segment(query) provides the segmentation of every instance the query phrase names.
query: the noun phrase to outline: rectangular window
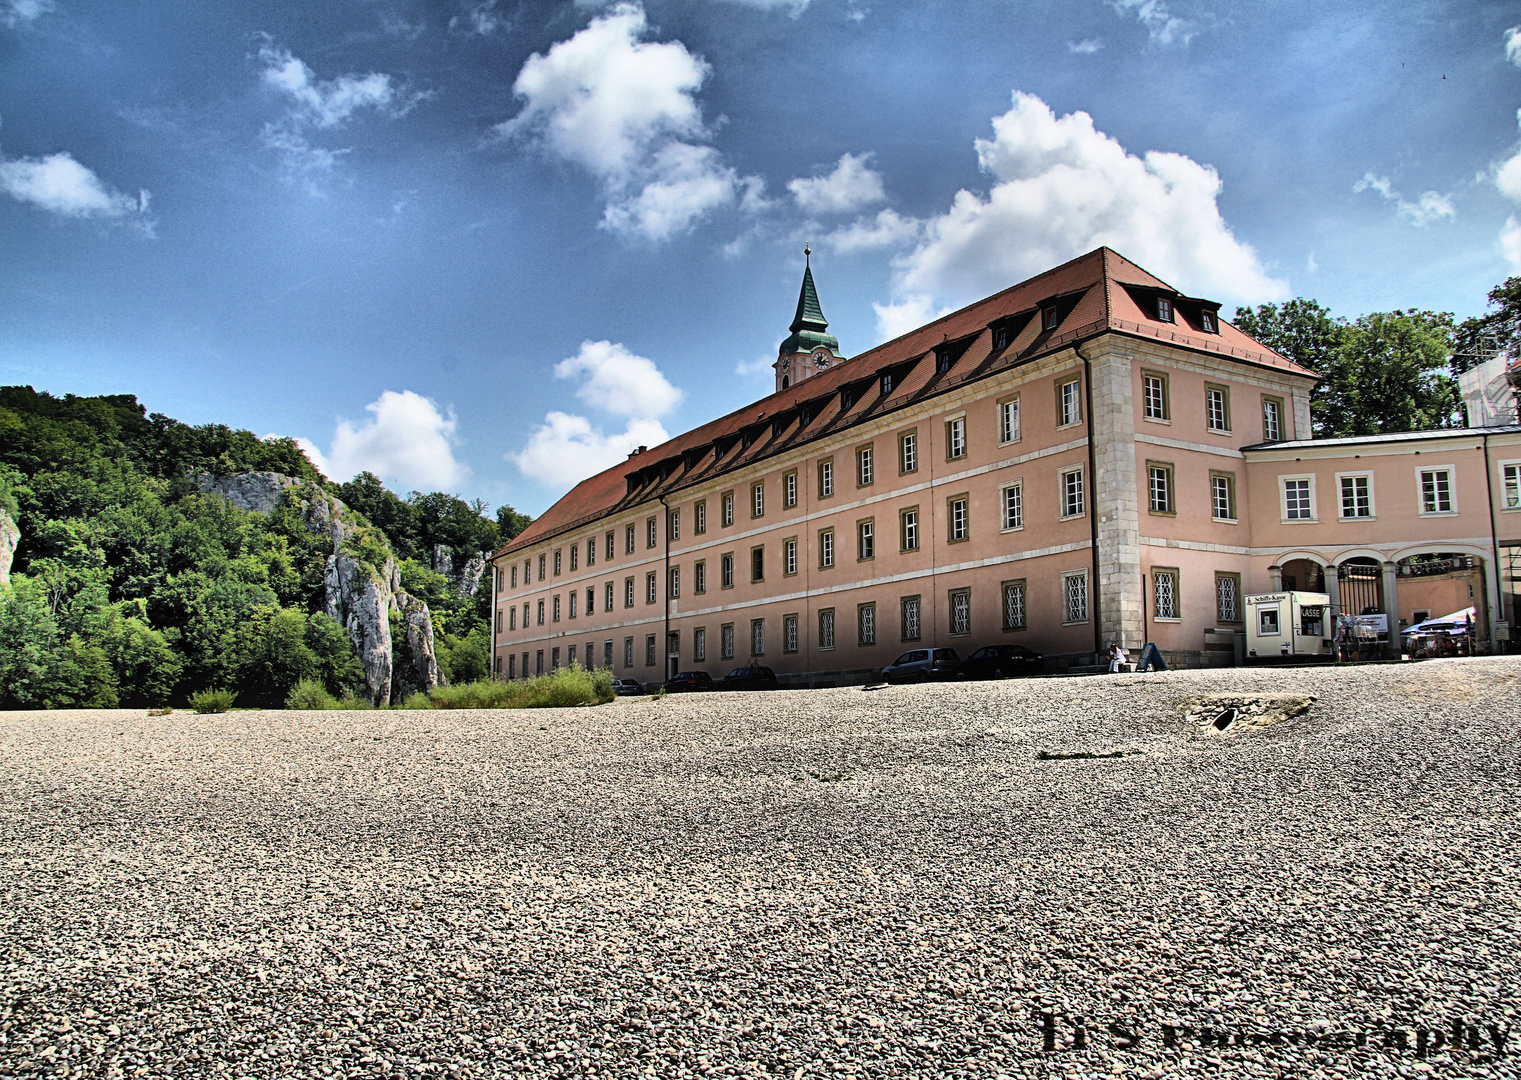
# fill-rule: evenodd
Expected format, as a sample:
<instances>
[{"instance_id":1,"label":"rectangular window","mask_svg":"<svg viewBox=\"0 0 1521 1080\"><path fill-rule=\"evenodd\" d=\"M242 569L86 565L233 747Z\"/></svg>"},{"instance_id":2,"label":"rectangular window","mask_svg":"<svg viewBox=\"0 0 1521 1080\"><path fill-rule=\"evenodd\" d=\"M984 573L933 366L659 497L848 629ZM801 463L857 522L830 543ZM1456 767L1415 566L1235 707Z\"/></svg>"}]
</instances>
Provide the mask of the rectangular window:
<instances>
[{"instance_id":1,"label":"rectangular window","mask_svg":"<svg viewBox=\"0 0 1521 1080\"><path fill-rule=\"evenodd\" d=\"M869 519L858 523L858 560L865 560L874 558L874 521Z\"/></svg>"},{"instance_id":2,"label":"rectangular window","mask_svg":"<svg viewBox=\"0 0 1521 1080\"><path fill-rule=\"evenodd\" d=\"M586 589L586 602L585 609L587 614L590 615L595 612L596 607L595 596L595 588L589 585Z\"/></svg>"},{"instance_id":3,"label":"rectangular window","mask_svg":"<svg viewBox=\"0 0 1521 1080\"><path fill-rule=\"evenodd\" d=\"M1505 509L1514 509L1521 508L1521 464L1505 464L1502 471L1503 505Z\"/></svg>"},{"instance_id":4,"label":"rectangular window","mask_svg":"<svg viewBox=\"0 0 1521 1080\"><path fill-rule=\"evenodd\" d=\"M1231 430L1229 410L1229 393L1227 388L1220 386L1206 386L1206 417L1208 430L1215 433L1227 433Z\"/></svg>"},{"instance_id":5,"label":"rectangular window","mask_svg":"<svg viewBox=\"0 0 1521 1080\"><path fill-rule=\"evenodd\" d=\"M1161 421L1170 421L1170 414L1167 376L1161 373L1151 372L1143 372L1143 417L1148 420Z\"/></svg>"},{"instance_id":6,"label":"rectangular window","mask_svg":"<svg viewBox=\"0 0 1521 1080\"><path fill-rule=\"evenodd\" d=\"M636 547L635 542L636 530L633 524L626 525L626 534L625 541L626 554L634 554Z\"/></svg>"},{"instance_id":7,"label":"rectangular window","mask_svg":"<svg viewBox=\"0 0 1521 1080\"><path fill-rule=\"evenodd\" d=\"M706 594L706 565L705 561L697 561L694 566L694 594Z\"/></svg>"},{"instance_id":8,"label":"rectangular window","mask_svg":"<svg viewBox=\"0 0 1521 1080\"><path fill-rule=\"evenodd\" d=\"M798 616L794 614L783 615L783 648L785 653L796 653L799 647L798 640Z\"/></svg>"},{"instance_id":9,"label":"rectangular window","mask_svg":"<svg viewBox=\"0 0 1521 1080\"><path fill-rule=\"evenodd\" d=\"M916 507L900 511L900 543L902 551L913 551L919 549L918 520L918 512Z\"/></svg>"},{"instance_id":10,"label":"rectangular window","mask_svg":"<svg viewBox=\"0 0 1521 1080\"><path fill-rule=\"evenodd\" d=\"M552 621L557 622L561 620L561 597L557 593L552 600L553 608Z\"/></svg>"},{"instance_id":11,"label":"rectangular window","mask_svg":"<svg viewBox=\"0 0 1521 1080\"><path fill-rule=\"evenodd\" d=\"M752 656L763 656L765 643L764 619L751 619L750 624L750 652Z\"/></svg>"},{"instance_id":12,"label":"rectangular window","mask_svg":"<svg viewBox=\"0 0 1521 1080\"><path fill-rule=\"evenodd\" d=\"M751 582L760 582L764 580L764 546L756 546L751 549Z\"/></svg>"},{"instance_id":13,"label":"rectangular window","mask_svg":"<svg viewBox=\"0 0 1521 1080\"><path fill-rule=\"evenodd\" d=\"M1340 515L1343 519L1364 518L1372 518L1371 485L1371 477L1366 475L1340 476Z\"/></svg>"},{"instance_id":14,"label":"rectangular window","mask_svg":"<svg viewBox=\"0 0 1521 1080\"><path fill-rule=\"evenodd\" d=\"M824 498L832 496L834 491L833 472L833 463L831 458L820 462L818 467L819 479L819 497Z\"/></svg>"},{"instance_id":15,"label":"rectangular window","mask_svg":"<svg viewBox=\"0 0 1521 1080\"><path fill-rule=\"evenodd\" d=\"M798 545L796 539L789 538L783 541L783 573L787 576L794 576L798 571Z\"/></svg>"},{"instance_id":16,"label":"rectangular window","mask_svg":"<svg viewBox=\"0 0 1521 1080\"><path fill-rule=\"evenodd\" d=\"M603 650L603 668L611 670L613 666L613 640L605 640Z\"/></svg>"},{"instance_id":17,"label":"rectangular window","mask_svg":"<svg viewBox=\"0 0 1521 1080\"><path fill-rule=\"evenodd\" d=\"M1283 438L1282 412L1283 406L1281 400L1264 396L1262 400L1263 410L1263 439L1268 442L1279 441Z\"/></svg>"},{"instance_id":18,"label":"rectangular window","mask_svg":"<svg viewBox=\"0 0 1521 1080\"><path fill-rule=\"evenodd\" d=\"M1081 385L1079 380L1073 379L1058 384L1058 426L1065 427L1080 423L1082 419L1081 410Z\"/></svg>"},{"instance_id":19,"label":"rectangular window","mask_svg":"<svg viewBox=\"0 0 1521 1080\"><path fill-rule=\"evenodd\" d=\"M901 637L903 641L917 641L921 638L920 596L902 597L900 601L901 627Z\"/></svg>"},{"instance_id":20,"label":"rectangular window","mask_svg":"<svg viewBox=\"0 0 1521 1080\"><path fill-rule=\"evenodd\" d=\"M567 661L570 666L575 666L578 661L578 646L573 644L568 647Z\"/></svg>"},{"instance_id":21,"label":"rectangular window","mask_svg":"<svg viewBox=\"0 0 1521 1080\"><path fill-rule=\"evenodd\" d=\"M1002 582L1003 613L1003 630L1021 630L1026 628L1026 581L1022 580Z\"/></svg>"},{"instance_id":22,"label":"rectangular window","mask_svg":"<svg viewBox=\"0 0 1521 1080\"><path fill-rule=\"evenodd\" d=\"M695 662L704 662L706 658L706 631L704 626L693 629L693 658Z\"/></svg>"},{"instance_id":23,"label":"rectangular window","mask_svg":"<svg viewBox=\"0 0 1521 1080\"><path fill-rule=\"evenodd\" d=\"M551 671L559 670L560 665L561 649L558 647L553 647L551 655Z\"/></svg>"},{"instance_id":24,"label":"rectangular window","mask_svg":"<svg viewBox=\"0 0 1521 1080\"><path fill-rule=\"evenodd\" d=\"M495 633L499 635L503 632L503 611L499 608L495 615Z\"/></svg>"},{"instance_id":25,"label":"rectangular window","mask_svg":"<svg viewBox=\"0 0 1521 1080\"><path fill-rule=\"evenodd\" d=\"M1201 328L1204 332L1213 334L1218 332L1215 313L1211 310L1205 309L1200 313L1200 322Z\"/></svg>"},{"instance_id":26,"label":"rectangular window","mask_svg":"<svg viewBox=\"0 0 1521 1080\"><path fill-rule=\"evenodd\" d=\"M1062 517L1069 518L1083 515L1085 511L1085 499L1083 473L1081 468L1064 471L1061 475L1061 497Z\"/></svg>"},{"instance_id":27,"label":"rectangular window","mask_svg":"<svg viewBox=\"0 0 1521 1080\"><path fill-rule=\"evenodd\" d=\"M1165 569L1153 568L1153 617L1159 620L1178 620L1178 571L1174 569Z\"/></svg>"},{"instance_id":28,"label":"rectangular window","mask_svg":"<svg viewBox=\"0 0 1521 1080\"><path fill-rule=\"evenodd\" d=\"M543 581L546 576L546 555L541 553L538 559L538 580Z\"/></svg>"},{"instance_id":29,"label":"rectangular window","mask_svg":"<svg viewBox=\"0 0 1521 1080\"><path fill-rule=\"evenodd\" d=\"M558 577L562 572L562 549L556 549L553 554L553 574Z\"/></svg>"},{"instance_id":30,"label":"rectangular window","mask_svg":"<svg viewBox=\"0 0 1521 1080\"><path fill-rule=\"evenodd\" d=\"M646 546L648 550L656 547L658 542L657 531L657 519L652 516L647 519L646 526Z\"/></svg>"},{"instance_id":31,"label":"rectangular window","mask_svg":"<svg viewBox=\"0 0 1521 1080\"><path fill-rule=\"evenodd\" d=\"M540 649L535 652L535 674L544 674L544 650Z\"/></svg>"},{"instance_id":32,"label":"rectangular window","mask_svg":"<svg viewBox=\"0 0 1521 1080\"><path fill-rule=\"evenodd\" d=\"M834 532L831 528L819 532L819 544L820 568L828 568L834 566Z\"/></svg>"},{"instance_id":33,"label":"rectangular window","mask_svg":"<svg viewBox=\"0 0 1521 1080\"><path fill-rule=\"evenodd\" d=\"M899 438L900 460L900 473L911 473L917 471L917 433L912 431L901 434Z\"/></svg>"},{"instance_id":34,"label":"rectangular window","mask_svg":"<svg viewBox=\"0 0 1521 1080\"><path fill-rule=\"evenodd\" d=\"M866 603L858 605L858 644L862 646L868 646L875 644L875 603Z\"/></svg>"},{"instance_id":35,"label":"rectangular window","mask_svg":"<svg viewBox=\"0 0 1521 1080\"><path fill-rule=\"evenodd\" d=\"M706 519L706 500L701 500L696 503L694 509L694 532L697 534L705 534L707 528Z\"/></svg>"},{"instance_id":36,"label":"rectangular window","mask_svg":"<svg viewBox=\"0 0 1521 1080\"><path fill-rule=\"evenodd\" d=\"M624 638L624 651L623 666L630 669L634 664L634 640L632 636Z\"/></svg>"},{"instance_id":37,"label":"rectangular window","mask_svg":"<svg viewBox=\"0 0 1521 1080\"><path fill-rule=\"evenodd\" d=\"M511 567L510 582L510 587L516 589L518 582L518 571L515 564Z\"/></svg>"},{"instance_id":38,"label":"rectangular window","mask_svg":"<svg viewBox=\"0 0 1521 1080\"><path fill-rule=\"evenodd\" d=\"M787 472L783 477L783 504L785 508L792 508L797 506L798 500L798 489L797 474L795 470Z\"/></svg>"},{"instance_id":39,"label":"rectangular window","mask_svg":"<svg viewBox=\"0 0 1521 1080\"><path fill-rule=\"evenodd\" d=\"M569 550L569 559L570 563L569 568L572 572L578 570L579 556L579 546L572 544Z\"/></svg>"},{"instance_id":40,"label":"rectangular window","mask_svg":"<svg viewBox=\"0 0 1521 1080\"><path fill-rule=\"evenodd\" d=\"M732 525L734 520L734 497L733 492L725 492L720 496L721 504L721 525L725 527Z\"/></svg>"},{"instance_id":41,"label":"rectangular window","mask_svg":"<svg viewBox=\"0 0 1521 1080\"><path fill-rule=\"evenodd\" d=\"M726 660L734 658L734 642L733 623L720 625L720 659Z\"/></svg>"},{"instance_id":42,"label":"rectangular window","mask_svg":"<svg viewBox=\"0 0 1521 1080\"><path fill-rule=\"evenodd\" d=\"M1241 623L1240 610L1240 575L1229 573L1216 573L1217 621L1223 623Z\"/></svg>"},{"instance_id":43,"label":"rectangular window","mask_svg":"<svg viewBox=\"0 0 1521 1080\"><path fill-rule=\"evenodd\" d=\"M644 663L646 667L651 667L655 666L656 659L655 654L655 645L656 639L654 634L648 634L645 639L645 656Z\"/></svg>"},{"instance_id":44,"label":"rectangular window","mask_svg":"<svg viewBox=\"0 0 1521 1080\"><path fill-rule=\"evenodd\" d=\"M835 648L835 614L833 609L824 609L819 612L819 646L821 650Z\"/></svg>"},{"instance_id":45,"label":"rectangular window","mask_svg":"<svg viewBox=\"0 0 1521 1080\"><path fill-rule=\"evenodd\" d=\"M1284 519L1290 521L1313 521L1313 510L1311 492L1311 479L1283 479Z\"/></svg>"},{"instance_id":46,"label":"rectangular window","mask_svg":"<svg viewBox=\"0 0 1521 1080\"><path fill-rule=\"evenodd\" d=\"M721 568L721 588L731 588L734 584L734 562L732 553L727 553L721 556L720 564Z\"/></svg>"},{"instance_id":47,"label":"rectangular window","mask_svg":"<svg viewBox=\"0 0 1521 1080\"><path fill-rule=\"evenodd\" d=\"M758 518L764 515L764 487L762 483L757 483L752 486L752 518Z\"/></svg>"},{"instance_id":48,"label":"rectangular window","mask_svg":"<svg viewBox=\"0 0 1521 1080\"><path fill-rule=\"evenodd\" d=\"M872 484L874 476L873 469L873 455L872 446L859 447L857 453L858 475L858 486L867 486Z\"/></svg>"},{"instance_id":49,"label":"rectangular window","mask_svg":"<svg viewBox=\"0 0 1521 1080\"><path fill-rule=\"evenodd\" d=\"M611 613L614 609L614 583L610 581L605 583L604 610Z\"/></svg>"},{"instance_id":50,"label":"rectangular window","mask_svg":"<svg viewBox=\"0 0 1521 1080\"><path fill-rule=\"evenodd\" d=\"M607 561L611 561L615 558L614 551L614 532L608 531L605 537L605 556Z\"/></svg>"},{"instance_id":51,"label":"rectangular window","mask_svg":"<svg viewBox=\"0 0 1521 1080\"><path fill-rule=\"evenodd\" d=\"M1450 471L1445 469L1425 470L1420 471L1422 512L1428 514L1445 514L1453 511Z\"/></svg>"},{"instance_id":52,"label":"rectangular window","mask_svg":"<svg viewBox=\"0 0 1521 1080\"><path fill-rule=\"evenodd\" d=\"M510 654L507 659L508 660L507 677L510 679L516 679L516 654ZM501 658L499 656L497 659L499 666ZM497 671L500 672L500 666Z\"/></svg>"},{"instance_id":53,"label":"rectangular window","mask_svg":"<svg viewBox=\"0 0 1521 1080\"><path fill-rule=\"evenodd\" d=\"M516 606L509 609L509 630L517 630L517 610Z\"/></svg>"},{"instance_id":54,"label":"rectangular window","mask_svg":"<svg viewBox=\"0 0 1521 1080\"><path fill-rule=\"evenodd\" d=\"M1064 623L1082 623L1088 621L1088 577L1087 570L1064 573L1062 577L1062 588Z\"/></svg>"},{"instance_id":55,"label":"rectangular window","mask_svg":"<svg viewBox=\"0 0 1521 1080\"><path fill-rule=\"evenodd\" d=\"M526 601L523 605L523 613L522 624L525 629L528 628L530 621L530 610L529 605Z\"/></svg>"},{"instance_id":56,"label":"rectangular window","mask_svg":"<svg viewBox=\"0 0 1521 1080\"><path fill-rule=\"evenodd\" d=\"M1009 443L1019 441L1021 437L1020 410L1020 401L1017 395L998 403L998 415L999 437L1000 443Z\"/></svg>"},{"instance_id":57,"label":"rectangular window","mask_svg":"<svg viewBox=\"0 0 1521 1080\"><path fill-rule=\"evenodd\" d=\"M596 564L596 537L587 538L586 545L586 564L589 568Z\"/></svg>"},{"instance_id":58,"label":"rectangular window","mask_svg":"<svg viewBox=\"0 0 1521 1080\"><path fill-rule=\"evenodd\" d=\"M669 597L673 599L679 598L680 594L680 570L679 566L673 566L669 568L668 593Z\"/></svg>"},{"instance_id":59,"label":"rectangular window","mask_svg":"<svg viewBox=\"0 0 1521 1080\"><path fill-rule=\"evenodd\" d=\"M964 416L947 422L946 429L947 455L948 459L958 459L964 457L967 451L966 438L966 422Z\"/></svg>"},{"instance_id":60,"label":"rectangular window","mask_svg":"<svg viewBox=\"0 0 1521 1080\"><path fill-rule=\"evenodd\" d=\"M669 514L668 519L668 538L672 541L678 540L680 536L680 513L679 509L672 509Z\"/></svg>"},{"instance_id":61,"label":"rectangular window","mask_svg":"<svg viewBox=\"0 0 1521 1080\"><path fill-rule=\"evenodd\" d=\"M969 499L966 494L951 497L947 500L948 518L948 540L953 543L967 540L969 536L969 514L968 509Z\"/></svg>"},{"instance_id":62,"label":"rectangular window","mask_svg":"<svg viewBox=\"0 0 1521 1080\"><path fill-rule=\"evenodd\" d=\"M1173 467L1167 464L1157 463L1148 463L1149 511L1155 514L1171 514L1175 512L1173 501Z\"/></svg>"},{"instance_id":63,"label":"rectangular window","mask_svg":"<svg viewBox=\"0 0 1521 1080\"><path fill-rule=\"evenodd\" d=\"M1279 614L1279 608L1275 606L1258 608L1259 622L1259 636L1276 636L1280 635Z\"/></svg>"},{"instance_id":64,"label":"rectangular window","mask_svg":"<svg viewBox=\"0 0 1521 1080\"><path fill-rule=\"evenodd\" d=\"M1237 517L1235 493L1235 479L1232 474L1215 472L1210 475L1212 514L1215 520L1226 521L1235 521Z\"/></svg>"},{"instance_id":65,"label":"rectangular window","mask_svg":"<svg viewBox=\"0 0 1521 1080\"><path fill-rule=\"evenodd\" d=\"M1041 309L1041 326L1043 331L1048 331L1053 330L1057 327L1059 320L1059 315L1058 310L1055 306L1052 306Z\"/></svg>"},{"instance_id":66,"label":"rectangular window","mask_svg":"<svg viewBox=\"0 0 1521 1080\"><path fill-rule=\"evenodd\" d=\"M625 579L625 588L624 607L629 608L633 607L635 602L635 580L632 576Z\"/></svg>"},{"instance_id":67,"label":"rectangular window","mask_svg":"<svg viewBox=\"0 0 1521 1080\"><path fill-rule=\"evenodd\" d=\"M970 591L966 589L958 589L949 591L949 603L950 619L949 632L951 636L965 636L971 633L970 609Z\"/></svg>"},{"instance_id":68,"label":"rectangular window","mask_svg":"<svg viewBox=\"0 0 1521 1080\"><path fill-rule=\"evenodd\" d=\"M545 620L545 602L542 598L537 601L536 614L536 625L544 626Z\"/></svg>"},{"instance_id":69,"label":"rectangular window","mask_svg":"<svg viewBox=\"0 0 1521 1080\"><path fill-rule=\"evenodd\" d=\"M1173 322L1173 307L1170 299L1160 296L1157 300L1157 316L1158 320L1166 322Z\"/></svg>"},{"instance_id":70,"label":"rectangular window","mask_svg":"<svg viewBox=\"0 0 1521 1080\"><path fill-rule=\"evenodd\" d=\"M578 605L578 591L572 591L569 593L568 618L576 618Z\"/></svg>"},{"instance_id":71,"label":"rectangular window","mask_svg":"<svg viewBox=\"0 0 1521 1080\"><path fill-rule=\"evenodd\" d=\"M646 588L645 592L646 596L645 604L654 604L657 599L657 581L655 572L652 571L646 574Z\"/></svg>"},{"instance_id":72,"label":"rectangular window","mask_svg":"<svg viewBox=\"0 0 1521 1080\"><path fill-rule=\"evenodd\" d=\"M1001 528L1006 530L1023 528L1022 482L1015 482L1004 486L1000 491Z\"/></svg>"}]
</instances>

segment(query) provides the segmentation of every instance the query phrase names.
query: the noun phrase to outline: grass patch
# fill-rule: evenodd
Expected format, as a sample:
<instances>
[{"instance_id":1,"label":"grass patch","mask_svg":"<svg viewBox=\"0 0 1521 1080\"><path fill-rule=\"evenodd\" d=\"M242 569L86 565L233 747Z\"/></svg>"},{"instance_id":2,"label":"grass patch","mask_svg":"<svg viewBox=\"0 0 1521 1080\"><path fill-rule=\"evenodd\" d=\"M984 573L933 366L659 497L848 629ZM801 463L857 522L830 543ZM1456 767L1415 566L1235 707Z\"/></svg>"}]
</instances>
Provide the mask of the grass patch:
<instances>
[{"instance_id":1,"label":"grass patch","mask_svg":"<svg viewBox=\"0 0 1521 1080\"><path fill-rule=\"evenodd\" d=\"M450 686L440 686L428 691L413 694L403 705L409 709L509 709L563 707L602 704L614 699L611 671L602 670L589 671L577 663L549 674L513 681L482 680Z\"/></svg>"},{"instance_id":2,"label":"grass patch","mask_svg":"<svg viewBox=\"0 0 1521 1080\"><path fill-rule=\"evenodd\" d=\"M226 713L232 706L236 696L233 692L223 689L210 689L195 692L189 696L189 703L196 713L203 714Z\"/></svg>"},{"instance_id":3,"label":"grass patch","mask_svg":"<svg viewBox=\"0 0 1521 1080\"><path fill-rule=\"evenodd\" d=\"M1105 753L1096 753L1087 751L1069 752L1050 752L1042 750L1038 752L1036 756L1037 760L1107 759L1121 757L1140 752L1118 750Z\"/></svg>"}]
</instances>

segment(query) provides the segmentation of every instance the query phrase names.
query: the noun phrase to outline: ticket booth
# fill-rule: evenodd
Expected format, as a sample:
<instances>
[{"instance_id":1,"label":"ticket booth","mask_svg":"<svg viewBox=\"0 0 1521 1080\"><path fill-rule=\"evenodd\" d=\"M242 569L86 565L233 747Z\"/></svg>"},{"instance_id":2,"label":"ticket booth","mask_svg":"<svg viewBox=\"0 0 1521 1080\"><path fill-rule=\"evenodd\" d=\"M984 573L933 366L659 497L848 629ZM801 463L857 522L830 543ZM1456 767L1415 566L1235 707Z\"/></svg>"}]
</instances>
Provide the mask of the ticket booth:
<instances>
[{"instance_id":1,"label":"ticket booth","mask_svg":"<svg viewBox=\"0 0 1521 1080\"><path fill-rule=\"evenodd\" d=\"M1245 596L1248 614L1246 647L1248 658L1293 655L1329 655L1332 651L1332 628L1330 622L1330 596L1325 593L1289 591Z\"/></svg>"}]
</instances>

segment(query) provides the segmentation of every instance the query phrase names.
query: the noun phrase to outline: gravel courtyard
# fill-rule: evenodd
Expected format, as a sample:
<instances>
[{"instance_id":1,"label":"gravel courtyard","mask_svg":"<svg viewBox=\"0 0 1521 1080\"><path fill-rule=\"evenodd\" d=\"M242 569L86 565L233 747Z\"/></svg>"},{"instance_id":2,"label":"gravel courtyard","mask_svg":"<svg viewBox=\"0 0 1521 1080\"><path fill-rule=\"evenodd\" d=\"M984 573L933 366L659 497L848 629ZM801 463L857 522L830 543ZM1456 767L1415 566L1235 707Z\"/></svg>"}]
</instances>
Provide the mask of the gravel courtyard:
<instances>
[{"instance_id":1,"label":"gravel courtyard","mask_svg":"<svg viewBox=\"0 0 1521 1080\"><path fill-rule=\"evenodd\" d=\"M688 696L555 711L177 714L149 719L140 712L0 713L0 1075L51 1076L1168 1076L1521 1075L1521 774L1521 657L1343 669L1216 671L941 686ZM1310 710L1258 731L1186 723L1174 706L1191 695L1234 692L1315 694Z\"/></svg>"}]
</instances>

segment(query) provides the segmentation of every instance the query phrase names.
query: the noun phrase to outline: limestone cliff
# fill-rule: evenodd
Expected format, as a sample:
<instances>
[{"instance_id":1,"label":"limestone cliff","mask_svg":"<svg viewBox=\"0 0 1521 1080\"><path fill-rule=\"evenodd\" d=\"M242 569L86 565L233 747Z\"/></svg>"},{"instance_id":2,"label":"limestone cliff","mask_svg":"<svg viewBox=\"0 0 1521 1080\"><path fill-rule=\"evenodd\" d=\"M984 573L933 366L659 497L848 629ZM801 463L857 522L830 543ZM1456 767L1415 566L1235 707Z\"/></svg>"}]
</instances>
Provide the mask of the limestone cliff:
<instances>
[{"instance_id":1,"label":"limestone cliff","mask_svg":"<svg viewBox=\"0 0 1521 1080\"><path fill-rule=\"evenodd\" d=\"M366 695L376 705L399 701L416 690L427 690L447 681L436 659L431 613L426 603L402 591L398 566L384 533L360 519L340 500L318 485L273 473L248 473L221 477L199 472L194 478L201 490L221 496L245 511L269 513L285 501L299 512L306 529L330 546L324 576L324 612L346 629L365 673ZM401 632L393 635L393 615Z\"/></svg>"},{"instance_id":2,"label":"limestone cliff","mask_svg":"<svg viewBox=\"0 0 1521 1080\"><path fill-rule=\"evenodd\" d=\"M455 571L455 551L450 545L436 544L433 549L433 570L448 579L459 596L472 599L476 596L491 553L487 551L470 552L461 570Z\"/></svg>"},{"instance_id":3,"label":"limestone cliff","mask_svg":"<svg viewBox=\"0 0 1521 1080\"><path fill-rule=\"evenodd\" d=\"M21 534L18 526L5 509L0 508L0 586L9 585L11 567Z\"/></svg>"}]
</instances>

